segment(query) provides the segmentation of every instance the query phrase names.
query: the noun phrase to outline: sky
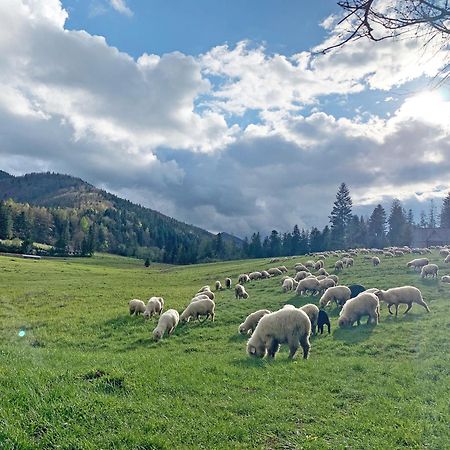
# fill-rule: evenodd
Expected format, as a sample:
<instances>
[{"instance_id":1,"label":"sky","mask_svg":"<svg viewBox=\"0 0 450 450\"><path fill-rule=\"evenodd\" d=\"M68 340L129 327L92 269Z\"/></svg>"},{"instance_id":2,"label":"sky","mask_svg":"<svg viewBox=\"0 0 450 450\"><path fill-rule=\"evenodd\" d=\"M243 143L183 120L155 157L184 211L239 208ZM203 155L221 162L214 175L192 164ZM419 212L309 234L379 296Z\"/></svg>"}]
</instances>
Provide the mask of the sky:
<instances>
[{"instance_id":1,"label":"sky","mask_svg":"<svg viewBox=\"0 0 450 450\"><path fill-rule=\"evenodd\" d=\"M215 232L224 231L243 237L255 232L290 231L296 223L301 227L325 226L340 182L347 182L357 214L369 215L378 202L388 209L393 198L399 198L406 208L413 208L417 219L421 210L428 210L432 198L438 207L450 188L450 84L434 88L450 58L450 49L440 43L424 46L421 38L373 42L361 40L324 54L317 51L333 43L343 28L338 24L340 11L334 1L256 0L217 2L205 0L1 0L0 11L0 169L16 175L47 170L75 175L97 186L178 219Z\"/></svg>"}]
</instances>

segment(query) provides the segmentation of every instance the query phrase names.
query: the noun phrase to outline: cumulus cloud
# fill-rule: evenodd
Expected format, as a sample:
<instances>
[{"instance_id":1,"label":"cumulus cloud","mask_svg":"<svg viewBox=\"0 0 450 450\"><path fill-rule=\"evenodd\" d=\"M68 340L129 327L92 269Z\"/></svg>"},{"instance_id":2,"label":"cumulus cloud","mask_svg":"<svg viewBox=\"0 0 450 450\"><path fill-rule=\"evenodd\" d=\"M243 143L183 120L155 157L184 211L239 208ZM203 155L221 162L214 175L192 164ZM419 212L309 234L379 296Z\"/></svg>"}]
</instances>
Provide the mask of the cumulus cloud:
<instances>
[{"instance_id":1,"label":"cumulus cloud","mask_svg":"<svg viewBox=\"0 0 450 450\"><path fill-rule=\"evenodd\" d=\"M308 52L295 55L268 54L263 47L242 42L234 46L219 46L198 57L176 52L164 55L143 54L137 59L108 45L103 37L63 29L68 14L57 0L2 0L0 7L0 168L18 174L30 171L53 170L80 176L90 182L182 220L215 231L227 231L243 236L255 231L290 230L295 223L305 227L325 225L338 186L343 180L348 183L358 211L365 212L375 203L399 197L406 202L420 202L445 193L450 173L450 102L427 94L406 99L386 118L369 113L345 119L322 109L320 98L332 94L346 96L369 89L387 90L412 78L433 73L441 66L438 62L409 71L408 64L415 50L404 43L384 44L380 47L352 47L320 57ZM245 126L235 118L248 113L255 113ZM330 19L322 24L332 30L334 22ZM307 104L316 106L313 113L304 108Z\"/></svg>"}]
</instances>

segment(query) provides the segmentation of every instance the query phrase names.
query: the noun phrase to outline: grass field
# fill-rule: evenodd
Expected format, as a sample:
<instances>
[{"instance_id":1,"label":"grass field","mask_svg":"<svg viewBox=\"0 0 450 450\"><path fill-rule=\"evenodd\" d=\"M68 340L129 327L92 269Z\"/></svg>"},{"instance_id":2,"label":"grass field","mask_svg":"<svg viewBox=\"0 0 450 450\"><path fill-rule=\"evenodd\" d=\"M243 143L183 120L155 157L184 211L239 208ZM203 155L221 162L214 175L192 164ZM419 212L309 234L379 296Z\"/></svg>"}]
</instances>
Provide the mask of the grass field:
<instances>
[{"instance_id":1,"label":"grass field","mask_svg":"<svg viewBox=\"0 0 450 450\"><path fill-rule=\"evenodd\" d=\"M243 261L181 267L154 265L146 270L141 261L104 255L88 259L48 259L36 261L0 256L0 449L174 449L178 448L229 449L259 448L264 449L449 449L450 397L450 286L431 280L421 280L417 274L406 270L407 256L384 261L375 269L361 257L356 258L355 267L344 271L340 277L343 284L358 282L368 287L385 288L407 284L418 286L431 309L430 314L416 304L407 316L390 317L384 305L379 326L362 325L348 330L336 329L337 311L331 310L332 334L313 337L309 361L301 360L301 350L294 361L287 360L287 349L283 347L274 360L254 360L245 355L246 338L237 334L238 326L249 313L263 307L275 310L287 303L298 305L318 301L317 297L297 297L293 294L281 294L280 277L248 284L249 300L235 300L231 289L218 293L216 299L216 321L179 326L172 337L155 344L150 338L157 319L146 322L140 317L129 317L126 304L130 298L148 299L151 295L164 296L167 306L181 310L201 286L229 276L235 281L238 274L272 266L265 260ZM450 271L435 252L430 259L440 264L442 276ZM287 261L289 268L306 257ZM333 266L335 259L328 259L325 267Z\"/></svg>"}]
</instances>

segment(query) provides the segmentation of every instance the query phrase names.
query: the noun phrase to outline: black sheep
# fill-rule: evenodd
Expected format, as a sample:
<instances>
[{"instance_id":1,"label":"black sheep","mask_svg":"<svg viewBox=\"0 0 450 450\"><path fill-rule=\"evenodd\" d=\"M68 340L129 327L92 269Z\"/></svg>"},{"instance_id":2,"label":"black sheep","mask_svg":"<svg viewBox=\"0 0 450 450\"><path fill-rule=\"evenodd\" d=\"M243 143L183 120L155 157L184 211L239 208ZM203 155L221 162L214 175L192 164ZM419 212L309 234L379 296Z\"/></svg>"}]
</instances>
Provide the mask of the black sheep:
<instances>
[{"instance_id":1,"label":"black sheep","mask_svg":"<svg viewBox=\"0 0 450 450\"><path fill-rule=\"evenodd\" d=\"M367 289L363 286L359 284L353 284L349 286L348 286L351 292L351 297L349 298L354 298L358 295L366 290Z\"/></svg>"},{"instance_id":2,"label":"black sheep","mask_svg":"<svg viewBox=\"0 0 450 450\"><path fill-rule=\"evenodd\" d=\"M326 326L327 324L328 332L330 335L331 326L328 314L323 310L320 310L319 312L317 325L318 327L318 333L320 330L320 334L323 334L323 330L325 324Z\"/></svg>"}]
</instances>

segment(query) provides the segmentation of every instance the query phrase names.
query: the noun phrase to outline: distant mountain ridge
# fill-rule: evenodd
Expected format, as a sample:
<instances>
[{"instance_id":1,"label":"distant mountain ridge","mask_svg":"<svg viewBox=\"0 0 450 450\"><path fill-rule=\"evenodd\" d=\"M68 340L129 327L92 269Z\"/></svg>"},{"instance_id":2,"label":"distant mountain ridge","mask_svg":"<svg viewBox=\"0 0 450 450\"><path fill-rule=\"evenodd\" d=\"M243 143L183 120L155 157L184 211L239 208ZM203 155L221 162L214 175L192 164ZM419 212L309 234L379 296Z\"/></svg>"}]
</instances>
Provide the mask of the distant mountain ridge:
<instances>
[{"instance_id":1,"label":"distant mountain ridge","mask_svg":"<svg viewBox=\"0 0 450 450\"><path fill-rule=\"evenodd\" d=\"M199 246L202 241L213 241L217 235L198 227L184 223L154 210L136 204L100 189L78 178L68 175L47 172L43 173L31 173L20 176L14 176L0 170L0 200L5 201L9 199L21 204L27 204L38 207L53 208L64 208L80 211L79 215L86 215L91 223L98 223L98 226L108 226L111 219L115 221L129 222L133 224L133 233L140 233L139 227L149 232L152 246L164 250L166 262L178 262L176 254L184 251L190 255L185 262L194 262L198 255ZM230 245L239 247L242 241L238 238L227 233L221 233L222 240ZM123 239L119 238L115 239L121 241L123 246L127 245L126 235ZM119 234L118 225L114 230L115 234ZM124 233L130 234L129 230L125 231L124 225ZM204 242L203 247L209 248ZM210 247L214 248L213 242ZM169 252L172 256L168 257Z\"/></svg>"}]
</instances>

